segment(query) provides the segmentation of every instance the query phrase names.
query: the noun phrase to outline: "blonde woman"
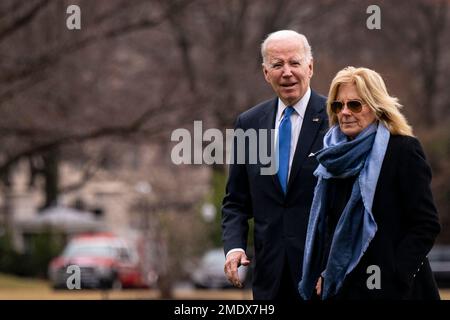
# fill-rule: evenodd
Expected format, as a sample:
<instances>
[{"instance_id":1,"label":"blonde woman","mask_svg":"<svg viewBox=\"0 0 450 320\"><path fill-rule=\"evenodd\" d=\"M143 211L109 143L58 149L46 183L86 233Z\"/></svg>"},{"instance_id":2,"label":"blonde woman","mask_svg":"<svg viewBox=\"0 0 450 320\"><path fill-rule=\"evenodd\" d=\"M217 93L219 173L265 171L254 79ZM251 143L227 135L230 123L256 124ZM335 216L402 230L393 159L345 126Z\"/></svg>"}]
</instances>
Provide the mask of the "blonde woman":
<instances>
[{"instance_id":1,"label":"blonde woman","mask_svg":"<svg viewBox=\"0 0 450 320\"><path fill-rule=\"evenodd\" d=\"M430 189L431 171L419 142L413 135L411 128L399 110L401 106L396 98L389 95L382 77L375 71L365 68L347 67L337 73L331 85L327 102L327 111L331 127L324 139L324 148L314 155L320 164L314 173L318 178L309 220L299 292L304 299L439 299L439 294L426 256L431 248L440 230L439 220Z\"/></svg>"}]
</instances>

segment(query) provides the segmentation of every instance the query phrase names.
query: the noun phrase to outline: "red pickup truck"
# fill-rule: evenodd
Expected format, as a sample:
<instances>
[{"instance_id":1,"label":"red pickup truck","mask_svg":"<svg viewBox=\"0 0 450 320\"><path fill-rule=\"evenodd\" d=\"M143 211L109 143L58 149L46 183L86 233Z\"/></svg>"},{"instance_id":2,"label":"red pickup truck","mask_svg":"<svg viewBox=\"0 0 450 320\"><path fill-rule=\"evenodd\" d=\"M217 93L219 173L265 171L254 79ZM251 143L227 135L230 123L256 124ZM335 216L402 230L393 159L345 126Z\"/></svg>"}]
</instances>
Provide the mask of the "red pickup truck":
<instances>
[{"instance_id":1,"label":"red pickup truck","mask_svg":"<svg viewBox=\"0 0 450 320\"><path fill-rule=\"evenodd\" d=\"M128 288L145 288L153 285L156 279L155 273L143 271L142 264L136 248L133 244L123 238L110 234L100 233L102 234L94 234L77 236L69 241L62 254L51 261L49 268L49 278L54 288L69 288L68 280L74 267L68 268L72 266L79 268L80 280L81 288L113 289Z\"/></svg>"}]
</instances>

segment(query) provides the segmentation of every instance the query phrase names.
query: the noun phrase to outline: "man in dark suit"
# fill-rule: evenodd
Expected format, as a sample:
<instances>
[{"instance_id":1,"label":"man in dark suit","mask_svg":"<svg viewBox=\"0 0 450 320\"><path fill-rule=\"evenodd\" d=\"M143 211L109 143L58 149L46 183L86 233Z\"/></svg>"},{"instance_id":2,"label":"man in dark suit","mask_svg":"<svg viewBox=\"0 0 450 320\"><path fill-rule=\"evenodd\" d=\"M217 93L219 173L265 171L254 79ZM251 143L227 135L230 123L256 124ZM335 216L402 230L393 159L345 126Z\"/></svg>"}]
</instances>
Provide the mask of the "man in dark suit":
<instances>
[{"instance_id":1,"label":"man in dark suit","mask_svg":"<svg viewBox=\"0 0 450 320\"><path fill-rule=\"evenodd\" d=\"M313 62L311 48L305 36L294 31L282 30L269 35L262 45L263 71L266 80L277 94L277 98L263 102L240 115L236 122L236 129L251 130L267 130L270 136L267 141L274 141L277 147L270 143L271 152L276 150L278 165L278 172L272 175L264 175L261 170L265 165L258 160L255 164L250 161L249 148L245 148L245 163L231 163L225 198L223 199L222 216L223 238L226 257L225 272L229 280L237 287L242 287L236 269L241 265L247 265L251 262L246 255L249 219L254 218L254 232L255 260L253 282L253 299L276 299L292 301L301 299L296 288L301 274L303 252L310 207L316 182L313 172L317 166L315 158L309 156L322 148L323 135L329 127L324 107L326 99L310 89L310 80L313 74ZM239 158L236 138L233 148L234 160Z\"/></svg>"}]
</instances>

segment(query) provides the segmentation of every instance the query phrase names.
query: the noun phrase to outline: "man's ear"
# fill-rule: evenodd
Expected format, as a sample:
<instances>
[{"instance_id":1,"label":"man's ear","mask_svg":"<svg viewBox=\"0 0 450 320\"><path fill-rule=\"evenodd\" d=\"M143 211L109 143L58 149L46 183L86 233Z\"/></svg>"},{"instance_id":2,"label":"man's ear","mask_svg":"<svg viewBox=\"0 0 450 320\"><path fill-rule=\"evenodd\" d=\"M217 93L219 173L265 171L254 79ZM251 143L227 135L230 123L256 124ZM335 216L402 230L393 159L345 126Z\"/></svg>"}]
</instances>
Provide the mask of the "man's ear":
<instances>
[{"instance_id":1,"label":"man's ear","mask_svg":"<svg viewBox=\"0 0 450 320\"><path fill-rule=\"evenodd\" d=\"M308 65L310 72L310 78L312 77L314 72L313 71L314 67L313 66L313 59L312 57L309 63L309 67Z\"/></svg>"},{"instance_id":2,"label":"man's ear","mask_svg":"<svg viewBox=\"0 0 450 320\"><path fill-rule=\"evenodd\" d=\"M269 84L270 82L270 80L268 74L268 70L265 65L266 64L262 63L262 68L265 79Z\"/></svg>"}]
</instances>

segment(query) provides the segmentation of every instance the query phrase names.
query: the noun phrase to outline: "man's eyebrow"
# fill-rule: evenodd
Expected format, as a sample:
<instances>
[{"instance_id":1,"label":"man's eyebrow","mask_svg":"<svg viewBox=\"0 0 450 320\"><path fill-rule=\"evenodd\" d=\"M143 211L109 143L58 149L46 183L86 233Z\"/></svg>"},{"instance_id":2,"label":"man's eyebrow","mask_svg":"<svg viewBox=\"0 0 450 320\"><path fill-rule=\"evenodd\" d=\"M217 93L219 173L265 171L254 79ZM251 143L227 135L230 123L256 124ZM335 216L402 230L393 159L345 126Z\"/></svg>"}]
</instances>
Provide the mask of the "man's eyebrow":
<instances>
[{"instance_id":1,"label":"man's eyebrow","mask_svg":"<svg viewBox=\"0 0 450 320\"><path fill-rule=\"evenodd\" d=\"M269 63L274 63L283 62L285 61L281 58L273 58L269 60ZM291 58L286 61L288 62L299 62L303 59L300 57L296 58Z\"/></svg>"},{"instance_id":2,"label":"man's eyebrow","mask_svg":"<svg viewBox=\"0 0 450 320\"><path fill-rule=\"evenodd\" d=\"M278 59L273 59L269 61L269 64L273 64L272 65L277 63L284 62L282 59L280 59L276 58Z\"/></svg>"}]
</instances>

